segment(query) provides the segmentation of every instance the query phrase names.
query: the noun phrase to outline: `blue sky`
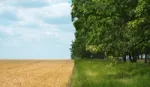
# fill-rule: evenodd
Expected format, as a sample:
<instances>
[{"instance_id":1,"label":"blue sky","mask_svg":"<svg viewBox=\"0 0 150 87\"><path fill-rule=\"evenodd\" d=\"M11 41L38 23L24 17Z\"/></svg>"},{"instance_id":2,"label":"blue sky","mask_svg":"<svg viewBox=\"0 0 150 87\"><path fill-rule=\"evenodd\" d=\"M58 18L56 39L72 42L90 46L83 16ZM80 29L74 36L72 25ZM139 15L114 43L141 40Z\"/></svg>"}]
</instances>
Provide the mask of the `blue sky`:
<instances>
[{"instance_id":1,"label":"blue sky","mask_svg":"<svg viewBox=\"0 0 150 87\"><path fill-rule=\"evenodd\" d=\"M71 1L67 0L4 0L0 2L0 59L65 59L70 58L70 50L69 50L71 43L72 40L74 40L74 29L73 25L71 21L71 14L70 16L71 8Z\"/></svg>"}]
</instances>

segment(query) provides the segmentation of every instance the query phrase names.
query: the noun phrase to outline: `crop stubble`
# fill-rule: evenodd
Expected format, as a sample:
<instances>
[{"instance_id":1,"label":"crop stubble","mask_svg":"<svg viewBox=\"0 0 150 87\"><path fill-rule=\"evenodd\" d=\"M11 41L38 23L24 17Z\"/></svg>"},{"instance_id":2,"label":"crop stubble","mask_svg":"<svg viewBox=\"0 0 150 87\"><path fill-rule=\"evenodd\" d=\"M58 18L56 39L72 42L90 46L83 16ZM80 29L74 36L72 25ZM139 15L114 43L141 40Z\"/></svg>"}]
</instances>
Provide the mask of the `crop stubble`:
<instances>
[{"instance_id":1,"label":"crop stubble","mask_svg":"<svg viewBox=\"0 0 150 87\"><path fill-rule=\"evenodd\" d=\"M32 61L24 60L0 60L0 87L66 87L70 79L72 72L72 71L74 64L73 60L36 60Z\"/></svg>"}]
</instances>

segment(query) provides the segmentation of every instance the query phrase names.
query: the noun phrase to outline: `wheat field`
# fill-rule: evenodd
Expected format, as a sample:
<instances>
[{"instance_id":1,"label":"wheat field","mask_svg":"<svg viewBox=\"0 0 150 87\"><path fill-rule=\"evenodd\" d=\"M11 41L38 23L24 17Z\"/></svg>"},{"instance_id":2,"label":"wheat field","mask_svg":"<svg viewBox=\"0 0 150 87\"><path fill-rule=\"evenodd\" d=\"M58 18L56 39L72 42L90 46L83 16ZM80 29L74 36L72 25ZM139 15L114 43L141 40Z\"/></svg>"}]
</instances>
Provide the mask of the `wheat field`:
<instances>
[{"instance_id":1,"label":"wheat field","mask_svg":"<svg viewBox=\"0 0 150 87\"><path fill-rule=\"evenodd\" d=\"M69 82L72 72L74 64L73 60L0 60L0 87L67 87L67 85Z\"/></svg>"}]
</instances>

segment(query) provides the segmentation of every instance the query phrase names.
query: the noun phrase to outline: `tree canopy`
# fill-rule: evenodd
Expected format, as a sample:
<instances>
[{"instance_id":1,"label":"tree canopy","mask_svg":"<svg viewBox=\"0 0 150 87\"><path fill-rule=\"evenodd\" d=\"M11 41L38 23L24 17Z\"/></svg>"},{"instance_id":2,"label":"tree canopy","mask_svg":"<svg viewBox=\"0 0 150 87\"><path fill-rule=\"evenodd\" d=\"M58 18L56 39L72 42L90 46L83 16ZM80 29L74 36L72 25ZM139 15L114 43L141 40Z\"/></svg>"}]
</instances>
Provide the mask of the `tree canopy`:
<instances>
[{"instance_id":1,"label":"tree canopy","mask_svg":"<svg viewBox=\"0 0 150 87\"><path fill-rule=\"evenodd\" d=\"M72 56L81 57L90 57L91 55L98 54L102 55L102 53L104 53L109 56L115 56L113 57L128 55L126 54L133 56L133 60L132 58L131 61L136 61L136 55L142 53L147 53L150 48L150 0L72 0L72 13L71 13L74 26L76 30L75 35L75 40L72 44L71 53L72 51Z\"/></svg>"}]
</instances>

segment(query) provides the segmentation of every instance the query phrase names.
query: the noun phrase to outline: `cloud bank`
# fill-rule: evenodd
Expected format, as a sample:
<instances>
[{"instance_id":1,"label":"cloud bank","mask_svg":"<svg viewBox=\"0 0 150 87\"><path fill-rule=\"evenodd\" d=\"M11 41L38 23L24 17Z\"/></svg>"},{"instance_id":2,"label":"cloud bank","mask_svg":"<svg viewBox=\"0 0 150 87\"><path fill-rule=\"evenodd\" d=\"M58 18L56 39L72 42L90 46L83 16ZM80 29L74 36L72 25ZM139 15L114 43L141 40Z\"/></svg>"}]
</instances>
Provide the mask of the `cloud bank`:
<instances>
[{"instance_id":1,"label":"cloud bank","mask_svg":"<svg viewBox=\"0 0 150 87\"><path fill-rule=\"evenodd\" d=\"M7 57L11 58L18 57L16 58L22 57L45 57L45 55L47 55L46 57L70 57L70 53L69 50L71 41L74 39L74 29L71 20L70 11L71 13L71 4L66 0L2 0L0 4L0 43L1 41L0 48L0 57ZM51 53L56 54L56 52L63 51L63 50L59 51L62 47L65 51L64 51L64 55L55 55L51 56L50 52ZM33 56L27 55L28 52L32 53ZM36 56L36 53L41 53L41 56L38 55ZM18 52L23 55L17 56L17 55ZM6 55L8 54L13 54L10 56ZM43 51L37 51L37 49ZM53 51L55 48L55 53ZM27 56L24 55L25 52ZM12 51L16 51L15 53ZM32 50L32 52L29 51Z\"/></svg>"}]
</instances>

